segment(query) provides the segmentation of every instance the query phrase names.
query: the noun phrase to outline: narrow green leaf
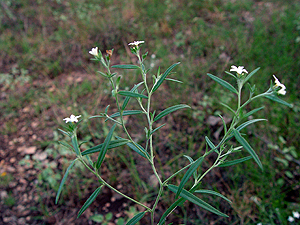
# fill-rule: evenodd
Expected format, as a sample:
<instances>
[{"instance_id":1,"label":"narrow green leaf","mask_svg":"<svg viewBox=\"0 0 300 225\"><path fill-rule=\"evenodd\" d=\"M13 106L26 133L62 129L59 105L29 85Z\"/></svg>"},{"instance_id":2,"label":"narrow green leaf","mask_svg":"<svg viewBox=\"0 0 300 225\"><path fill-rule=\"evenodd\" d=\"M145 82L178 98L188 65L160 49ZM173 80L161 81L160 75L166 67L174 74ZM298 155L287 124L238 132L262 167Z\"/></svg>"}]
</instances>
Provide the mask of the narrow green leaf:
<instances>
[{"instance_id":1,"label":"narrow green leaf","mask_svg":"<svg viewBox=\"0 0 300 225\"><path fill-rule=\"evenodd\" d=\"M257 68L248 74L244 80L244 83L246 83L257 71L261 68L259 67Z\"/></svg>"},{"instance_id":2,"label":"narrow green leaf","mask_svg":"<svg viewBox=\"0 0 300 225\"><path fill-rule=\"evenodd\" d=\"M225 121L221 115L218 116L221 118L221 119L223 123L224 131L225 135L227 132L227 127Z\"/></svg>"},{"instance_id":3,"label":"narrow green leaf","mask_svg":"<svg viewBox=\"0 0 300 225\"><path fill-rule=\"evenodd\" d=\"M218 152L217 149L217 147L211 142L207 136L205 136L205 139L209 147L216 152Z\"/></svg>"},{"instance_id":4,"label":"narrow green leaf","mask_svg":"<svg viewBox=\"0 0 300 225\"><path fill-rule=\"evenodd\" d=\"M74 164L77 160L77 157L69 166L66 171L63 178L62 179L59 187L57 193L55 203L56 205L58 202L58 200L62 190L64 184L68 176L70 170L73 166Z\"/></svg>"},{"instance_id":5,"label":"narrow green leaf","mask_svg":"<svg viewBox=\"0 0 300 225\"><path fill-rule=\"evenodd\" d=\"M255 119L248 121L242 124L235 129L238 131L240 131L244 128L253 123L266 120L267 119ZM230 136L226 138L225 142L229 141L234 135L230 135Z\"/></svg>"},{"instance_id":6,"label":"narrow green leaf","mask_svg":"<svg viewBox=\"0 0 300 225\"><path fill-rule=\"evenodd\" d=\"M184 189L183 189L180 194L181 197L203 208L207 210L220 216L227 217L228 217L227 215L221 212L215 208L204 201L200 199L191 193ZM177 193L178 187L174 185L168 185L168 187L172 192Z\"/></svg>"},{"instance_id":7,"label":"narrow green leaf","mask_svg":"<svg viewBox=\"0 0 300 225\"><path fill-rule=\"evenodd\" d=\"M76 154L76 155L80 155L80 151L77 138L76 133L72 133L74 134L71 136L71 141Z\"/></svg>"},{"instance_id":8,"label":"narrow green leaf","mask_svg":"<svg viewBox=\"0 0 300 225\"><path fill-rule=\"evenodd\" d=\"M109 68L108 67L102 55L101 56L100 61L105 68Z\"/></svg>"},{"instance_id":9,"label":"narrow green leaf","mask_svg":"<svg viewBox=\"0 0 300 225\"><path fill-rule=\"evenodd\" d=\"M148 52L146 52L146 53L142 55L142 59L144 60L148 54Z\"/></svg>"},{"instance_id":10,"label":"narrow green leaf","mask_svg":"<svg viewBox=\"0 0 300 225\"><path fill-rule=\"evenodd\" d=\"M225 71L225 73L235 78L236 79L238 78L233 74L227 71Z\"/></svg>"},{"instance_id":11,"label":"narrow green leaf","mask_svg":"<svg viewBox=\"0 0 300 225\"><path fill-rule=\"evenodd\" d=\"M105 157L105 155L106 153L110 142L115 128L116 126L116 124L114 124L110 130L104 142L100 152L99 153L98 159L96 164L96 168L99 169Z\"/></svg>"},{"instance_id":12,"label":"narrow green leaf","mask_svg":"<svg viewBox=\"0 0 300 225\"><path fill-rule=\"evenodd\" d=\"M85 155L85 157L89 163L90 165L90 166L94 167L94 164L90 158L89 155Z\"/></svg>"},{"instance_id":13,"label":"narrow green leaf","mask_svg":"<svg viewBox=\"0 0 300 225\"><path fill-rule=\"evenodd\" d=\"M195 162L194 161L190 156L184 155L183 156L185 157L189 160L191 164ZM197 170L195 170L193 174L194 179L196 180L197 178Z\"/></svg>"},{"instance_id":14,"label":"narrow green leaf","mask_svg":"<svg viewBox=\"0 0 300 225\"><path fill-rule=\"evenodd\" d=\"M148 158L149 160L150 156L142 146L136 143L134 144L131 142L127 143L126 145L136 152L143 157Z\"/></svg>"},{"instance_id":15,"label":"narrow green leaf","mask_svg":"<svg viewBox=\"0 0 300 225\"><path fill-rule=\"evenodd\" d=\"M59 141L58 142L58 143L70 149L71 150L73 150L72 146L69 144L65 142Z\"/></svg>"},{"instance_id":16,"label":"narrow green leaf","mask_svg":"<svg viewBox=\"0 0 300 225\"><path fill-rule=\"evenodd\" d=\"M143 111L139 110L124 110L122 115L124 116L133 115L144 113ZM109 116L109 117L113 118L118 117L120 116L120 112L117 112L113 114Z\"/></svg>"},{"instance_id":17,"label":"narrow green leaf","mask_svg":"<svg viewBox=\"0 0 300 225\"><path fill-rule=\"evenodd\" d=\"M187 200L183 198L180 198L174 202L165 212L161 217L161 218L158 225L163 225L167 216L171 214L174 209L178 206L180 206ZM197 185L193 187L189 192L192 193L196 190L198 185Z\"/></svg>"},{"instance_id":18,"label":"narrow green leaf","mask_svg":"<svg viewBox=\"0 0 300 225\"><path fill-rule=\"evenodd\" d=\"M204 190L197 190L193 193L210 194L215 195L222 198L230 203L231 203L231 201L223 195L217 192L210 190L206 190L202 189Z\"/></svg>"},{"instance_id":19,"label":"narrow green leaf","mask_svg":"<svg viewBox=\"0 0 300 225\"><path fill-rule=\"evenodd\" d=\"M108 149L110 149L125 145L126 144L130 141L126 139L121 138L117 140L112 140L109 144ZM82 152L82 156L94 153L101 151L101 150L103 146L103 142L102 144L95 146Z\"/></svg>"},{"instance_id":20,"label":"narrow green leaf","mask_svg":"<svg viewBox=\"0 0 300 225\"><path fill-rule=\"evenodd\" d=\"M248 121L242 124L235 129L239 131L251 124L261 121L266 121L266 119L254 119L249 121Z\"/></svg>"},{"instance_id":21,"label":"narrow green leaf","mask_svg":"<svg viewBox=\"0 0 300 225\"><path fill-rule=\"evenodd\" d=\"M107 78L109 77L109 75L104 73L100 71L97 71L98 73Z\"/></svg>"},{"instance_id":22,"label":"narrow green leaf","mask_svg":"<svg viewBox=\"0 0 300 225\"><path fill-rule=\"evenodd\" d=\"M140 69L140 67L135 65L115 65L113 66L112 67L112 68L127 69Z\"/></svg>"},{"instance_id":23,"label":"narrow green leaf","mask_svg":"<svg viewBox=\"0 0 300 225\"><path fill-rule=\"evenodd\" d=\"M191 157L187 155L182 155L185 157L189 160L190 163L194 163L195 162Z\"/></svg>"},{"instance_id":24,"label":"narrow green leaf","mask_svg":"<svg viewBox=\"0 0 300 225\"><path fill-rule=\"evenodd\" d=\"M131 219L125 224L127 225L134 225L135 224L143 218L145 214L145 212L141 212L137 214Z\"/></svg>"},{"instance_id":25,"label":"narrow green leaf","mask_svg":"<svg viewBox=\"0 0 300 225\"><path fill-rule=\"evenodd\" d=\"M264 106L262 107L260 107L253 110L245 114L243 117L246 118L250 116L260 110L264 108Z\"/></svg>"},{"instance_id":26,"label":"narrow green leaf","mask_svg":"<svg viewBox=\"0 0 300 225\"><path fill-rule=\"evenodd\" d=\"M179 205L180 205L187 200L183 198L179 198L181 199L176 200L165 212L161 217L159 222L158 225L163 225L165 222L166 217L171 214L174 209Z\"/></svg>"},{"instance_id":27,"label":"narrow green leaf","mask_svg":"<svg viewBox=\"0 0 300 225\"><path fill-rule=\"evenodd\" d=\"M127 96L124 101L122 106L122 110L124 110L126 107L130 99L131 98ZM144 81L142 82L138 83L140 84L134 85L134 87L129 91L131 92L135 92L140 85L144 83Z\"/></svg>"},{"instance_id":28,"label":"narrow green leaf","mask_svg":"<svg viewBox=\"0 0 300 225\"><path fill-rule=\"evenodd\" d=\"M109 104L105 109L105 114L109 113L108 112L108 108L111 106Z\"/></svg>"},{"instance_id":29,"label":"narrow green leaf","mask_svg":"<svg viewBox=\"0 0 300 225\"><path fill-rule=\"evenodd\" d=\"M106 116L104 115L94 115L96 116L92 116L87 119L98 118L106 118Z\"/></svg>"},{"instance_id":30,"label":"narrow green leaf","mask_svg":"<svg viewBox=\"0 0 300 225\"><path fill-rule=\"evenodd\" d=\"M158 127L153 130L152 131L149 136L150 136L155 132L167 124L164 124Z\"/></svg>"},{"instance_id":31,"label":"narrow green leaf","mask_svg":"<svg viewBox=\"0 0 300 225\"><path fill-rule=\"evenodd\" d=\"M67 136L70 137L70 134L67 132L61 129L58 129L58 130Z\"/></svg>"},{"instance_id":32,"label":"narrow green leaf","mask_svg":"<svg viewBox=\"0 0 300 225\"><path fill-rule=\"evenodd\" d=\"M156 91L165 79L170 72L171 72L174 67L180 64L180 62L176 63L169 67L159 79L154 85L152 89L152 92Z\"/></svg>"},{"instance_id":33,"label":"narrow green leaf","mask_svg":"<svg viewBox=\"0 0 300 225\"><path fill-rule=\"evenodd\" d=\"M224 167L231 166L236 164L241 163L248 160L254 158L251 156L247 156L249 157L246 157L230 161L227 161L219 165L218 167Z\"/></svg>"},{"instance_id":34,"label":"narrow green leaf","mask_svg":"<svg viewBox=\"0 0 300 225\"><path fill-rule=\"evenodd\" d=\"M177 110L185 108L190 108L190 106L183 104L178 105L172 106L164 110L160 113L154 118L154 122L171 113Z\"/></svg>"},{"instance_id":35,"label":"narrow green leaf","mask_svg":"<svg viewBox=\"0 0 300 225\"><path fill-rule=\"evenodd\" d=\"M283 100L279 98L274 94L275 95L268 95L263 97L267 98L271 100L287 106L291 108L293 107L293 105L289 103L288 103Z\"/></svg>"},{"instance_id":36,"label":"narrow green leaf","mask_svg":"<svg viewBox=\"0 0 300 225\"><path fill-rule=\"evenodd\" d=\"M232 92L236 94L238 94L237 90L230 84L226 81L225 81L220 78L208 73L207 75L218 83Z\"/></svg>"},{"instance_id":37,"label":"narrow green leaf","mask_svg":"<svg viewBox=\"0 0 300 225\"><path fill-rule=\"evenodd\" d=\"M236 112L230 107L227 105L221 102L220 103L221 105L225 107L229 110L235 115Z\"/></svg>"},{"instance_id":38,"label":"narrow green leaf","mask_svg":"<svg viewBox=\"0 0 300 225\"><path fill-rule=\"evenodd\" d=\"M121 95L128 97L140 98L144 98L147 99L148 97L144 95L137 93L129 91L119 91L118 94Z\"/></svg>"},{"instance_id":39,"label":"narrow green leaf","mask_svg":"<svg viewBox=\"0 0 300 225\"><path fill-rule=\"evenodd\" d=\"M79 218L83 212L87 209L96 198L100 192L103 185L99 187L98 187L87 200L82 207L78 213L77 219L78 218Z\"/></svg>"},{"instance_id":40,"label":"narrow green leaf","mask_svg":"<svg viewBox=\"0 0 300 225\"><path fill-rule=\"evenodd\" d=\"M236 139L249 153L262 170L263 170L263 167L261 163L259 158L255 152L249 144L240 134L238 130L234 129L233 132L234 135Z\"/></svg>"},{"instance_id":41,"label":"narrow green leaf","mask_svg":"<svg viewBox=\"0 0 300 225\"><path fill-rule=\"evenodd\" d=\"M175 79L169 78L164 79L170 81L171 81L179 83L183 83L183 82Z\"/></svg>"},{"instance_id":42,"label":"narrow green leaf","mask_svg":"<svg viewBox=\"0 0 300 225\"><path fill-rule=\"evenodd\" d=\"M182 179L179 186L178 187L177 192L175 198L179 198L178 197L183 189L184 187L184 186L188 180L197 169L199 167L203 160L203 157L201 157L197 159L189 168Z\"/></svg>"}]
</instances>

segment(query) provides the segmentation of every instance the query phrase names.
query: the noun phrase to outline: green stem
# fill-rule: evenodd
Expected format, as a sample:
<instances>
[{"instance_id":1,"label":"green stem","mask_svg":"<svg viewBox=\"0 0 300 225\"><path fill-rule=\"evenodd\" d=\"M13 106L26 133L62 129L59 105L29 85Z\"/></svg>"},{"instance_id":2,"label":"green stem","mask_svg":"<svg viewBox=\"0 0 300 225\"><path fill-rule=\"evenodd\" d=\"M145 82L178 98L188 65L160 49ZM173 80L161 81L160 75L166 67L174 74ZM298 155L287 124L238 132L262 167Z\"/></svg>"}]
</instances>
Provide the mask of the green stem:
<instances>
[{"instance_id":1,"label":"green stem","mask_svg":"<svg viewBox=\"0 0 300 225\"><path fill-rule=\"evenodd\" d=\"M154 224L154 215L155 209L157 205L162 194L163 188L163 184L158 174L154 164L154 158L153 139L153 135L151 134L149 138L148 136L150 152L150 161L153 172L155 175L158 181L160 186L159 191L156 198L155 202L153 205L151 213L151 224ZM152 93L153 92L149 91L149 88L147 84L147 79L146 74L143 68L143 63L139 54L139 52L138 51L137 56L139 60L141 72L144 83L148 96L147 104L146 115L148 123L149 128L148 132L150 133L152 132L153 128L152 129L153 122L150 116L150 112L151 100ZM142 109L144 109L143 106Z\"/></svg>"},{"instance_id":2,"label":"green stem","mask_svg":"<svg viewBox=\"0 0 300 225\"><path fill-rule=\"evenodd\" d=\"M139 147L133 140L130 135L125 125L123 117L123 111L120 106L117 92L116 94L115 97L118 110L120 114L121 124L122 127L130 141L142 152L144 153L145 157L147 157L147 160L150 161L150 160L147 156L146 152L144 152L144 150ZM112 86L113 90L115 90L116 93L117 91L113 81L112 78L109 78L110 81ZM108 68L109 73L110 75L110 72Z\"/></svg>"},{"instance_id":3,"label":"green stem","mask_svg":"<svg viewBox=\"0 0 300 225\"><path fill-rule=\"evenodd\" d=\"M222 151L220 151L217 158L214 163L209 169L204 172L206 173L203 173L201 177L198 179L197 180L194 185L195 186L205 177L208 172L209 172L218 165L219 161Z\"/></svg>"},{"instance_id":4,"label":"green stem","mask_svg":"<svg viewBox=\"0 0 300 225\"><path fill-rule=\"evenodd\" d=\"M126 195L113 187L104 180L98 173L98 172L95 171L90 168L85 162L82 158L82 157L77 158L82 162L84 166L88 169L96 176L97 176L100 181L106 186L117 193L133 202L147 209L147 211L153 211L150 208L134 199Z\"/></svg>"},{"instance_id":5,"label":"green stem","mask_svg":"<svg viewBox=\"0 0 300 225\"><path fill-rule=\"evenodd\" d=\"M165 180L162 184L162 185L166 185L168 181L174 177L178 174L192 165L192 163L191 163L186 166L182 168L173 174Z\"/></svg>"}]
</instances>

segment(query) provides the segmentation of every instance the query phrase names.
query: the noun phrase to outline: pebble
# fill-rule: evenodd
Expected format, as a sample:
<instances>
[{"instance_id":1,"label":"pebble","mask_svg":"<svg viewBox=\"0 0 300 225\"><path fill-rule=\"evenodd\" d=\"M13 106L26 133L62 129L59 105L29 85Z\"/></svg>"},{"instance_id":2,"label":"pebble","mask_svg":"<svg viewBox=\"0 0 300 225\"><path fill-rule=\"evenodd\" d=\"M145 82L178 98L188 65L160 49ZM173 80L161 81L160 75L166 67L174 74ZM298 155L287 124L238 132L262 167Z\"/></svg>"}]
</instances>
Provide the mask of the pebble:
<instances>
[{"instance_id":1,"label":"pebble","mask_svg":"<svg viewBox=\"0 0 300 225\"><path fill-rule=\"evenodd\" d=\"M153 187L157 187L159 183L158 179L157 178L153 173L149 178L149 184Z\"/></svg>"},{"instance_id":2,"label":"pebble","mask_svg":"<svg viewBox=\"0 0 300 225\"><path fill-rule=\"evenodd\" d=\"M10 160L10 163L13 163L17 160L15 159L17 158L14 157L10 158L9 162Z\"/></svg>"},{"instance_id":3,"label":"pebble","mask_svg":"<svg viewBox=\"0 0 300 225\"><path fill-rule=\"evenodd\" d=\"M22 217L23 218L19 218L17 222L18 222L19 225L23 225L26 224L26 219Z\"/></svg>"},{"instance_id":4,"label":"pebble","mask_svg":"<svg viewBox=\"0 0 300 225\"><path fill-rule=\"evenodd\" d=\"M6 169L7 172L10 173L14 173L16 170L16 168L11 166L7 166Z\"/></svg>"},{"instance_id":5,"label":"pebble","mask_svg":"<svg viewBox=\"0 0 300 225\"><path fill-rule=\"evenodd\" d=\"M8 194L7 191L1 191L0 194L0 198L3 199L7 198Z\"/></svg>"},{"instance_id":6,"label":"pebble","mask_svg":"<svg viewBox=\"0 0 300 225\"><path fill-rule=\"evenodd\" d=\"M39 152L33 155L33 159L40 161L42 161L46 159L47 157L47 153L45 152Z\"/></svg>"}]
</instances>

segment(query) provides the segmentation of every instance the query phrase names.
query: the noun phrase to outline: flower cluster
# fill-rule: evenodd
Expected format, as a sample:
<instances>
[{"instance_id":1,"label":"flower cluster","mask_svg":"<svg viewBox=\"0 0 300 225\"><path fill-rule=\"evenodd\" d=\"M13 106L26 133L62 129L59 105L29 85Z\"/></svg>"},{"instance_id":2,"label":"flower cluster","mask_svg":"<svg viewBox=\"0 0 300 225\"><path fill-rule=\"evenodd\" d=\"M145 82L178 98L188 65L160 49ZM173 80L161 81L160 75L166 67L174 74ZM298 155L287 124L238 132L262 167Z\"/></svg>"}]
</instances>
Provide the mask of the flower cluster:
<instances>
[{"instance_id":1,"label":"flower cluster","mask_svg":"<svg viewBox=\"0 0 300 225\"><path fill-rule=\"evenodd\" d=\"M275 88L280 87L281 89L277 91L278 94L285 95L286 93L286 88L284 84L280 83L280 82L276 77L274 74L273 76L275 80L275 87L274 85Z\"/></svg>"},{"instance_id":2,"label":"flower cluster","mask_svg":"<svg viewBox=\"0 0 300 225\"><path fill-rule=\"evenodd\" d=\"M297 220L298 218L299 220L300 216L299 212L292 212L293 214L293 216L289 216L288 219L289 222L294 222L296 217Z\"/></svg>"},{"instance_id":3,"label":"flower cluster","mask_svg":"<svg viewBox=\"0 0 300 225\"><path fill-rule=\"evenodd\" d=\"M99 53L98 51L98 47L94 47L96 48L92 48L90 52L89 50L89 54L93 55L93 56L97 57Z\"/></svg>"},{"instance_id":4,"label":"flower cluster","mask_svg":"<svg viewBox=\"0 0 300 225\"><path fill-rule=\"evenodd\" d=\"M139 45L144 43L144 41L135 41L133 42L128 44L128 45L133 46L137 48Z\"/></svg>"},{"instance_id":5,"label":"flower cluster","mask_svg":"<svg viewBox=\"0 0 300 225\"><path fill-rule=\"evenodd\" d=\"M78 118L82 117L80 116L82 115L76 116L72 114L69 118L62 119L65 120L66 123L72 122L72 123L76 122L77 123L78 122Z\"/></svg>"},{"instance_id":6,"label":"flower cluster","mask_svg":"<svg viewBox=\"0 0 300 225\"><path fill-rule=\"evenodd\" d=\"M244 70L244 66L237 66L239 67L232 65L230 71L234 71L235 72L239 75L240 75L245 72L245 73L249 73L248 72L245 68Z\"/></svg>"}]
</instances>

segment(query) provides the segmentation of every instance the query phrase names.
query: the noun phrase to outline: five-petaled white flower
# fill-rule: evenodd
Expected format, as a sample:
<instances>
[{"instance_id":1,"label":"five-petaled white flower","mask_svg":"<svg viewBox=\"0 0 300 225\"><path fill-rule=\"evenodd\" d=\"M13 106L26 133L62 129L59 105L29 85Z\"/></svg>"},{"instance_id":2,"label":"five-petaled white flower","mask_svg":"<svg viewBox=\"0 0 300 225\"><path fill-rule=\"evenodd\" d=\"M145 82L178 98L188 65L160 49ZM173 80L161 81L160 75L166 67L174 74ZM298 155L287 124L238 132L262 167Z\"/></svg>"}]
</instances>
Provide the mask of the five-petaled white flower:
<instances>
[{"instance_id":1,"label":"five-petaled white flower","mask_svg":"<svg viewBox=\"0 0 300 225\"><path fill-rule=\"evenodd\" d=\"M78 122L78 118L82 117L80 116L82 115L76 116L72 114L70 117L71 118L68 118L62 119L66 121L66 123L70 122L74 123L72 122Z\"/></svg>"},{"instance_id":2,"label":"five-petaled white flower","mask_svg":"<svg viewBox=\"0 0 300 225\"><path fill-rule=\"evenodd\" d=\"M138 47L139 44L143 44L145 42L143 41L134 41L134 42L127 44L130 45L135 45L133 46Z\"/></svg>"},{"instance_id":3,"label":"five-petaled white flower","mask_svg":"<svg viewBox=\"0 0 300 225\"><path fill-rule=\"evenodd\" d=\"M92 48L90 52L89 50L89 54L96 56L98 56L99 52L98 54L98 47L94 47L96 48Z\"/></svg>"},{"instance_id":4,"label":"five-petaled white flower","mask_svg":"<svg viewBox=\"0 0 300 225\"><path fill-rule=\"evenodd\" d=\"M295 219L291 216L289 216L288 219L289 222L293 222Z\"/></svg>"},{"instance_id":5,"label":"five-petaled white flower","mask_svg":"<svg viewBox=\"0 0 300 225\"><path fill-rule=\"evenodd\" d=\"M234 71L238 73L240 76L243 72L248 73L248 72L245 68L244 70L244 66L240 66L236 67L237 66L232 65L230 71Z\"/></svg>"},{"instance_id":6,"label":"five-petaled white flower","mask_svg":"<svg viewBox=\"0 0 300 225\"><path fill-rule=\"evenodd\" d=\"M291 212L293 213L293 217L299 219L300 217L300 216L299 212Z\"/></svg>"},{"instance_id":7,"label":"five-petaled white flower","mask_svg":"<svg viewBox=\"0 0 300 225\"><path fill-rule=\"evenodd\" d=\"M284 84L280 83L280 82L276 77L274 74L273 76L275 80L275 87L280 87L281 89L276 93L283 95L287 94L286 93L286 88Z\"/></svg>"}]
</instances>

